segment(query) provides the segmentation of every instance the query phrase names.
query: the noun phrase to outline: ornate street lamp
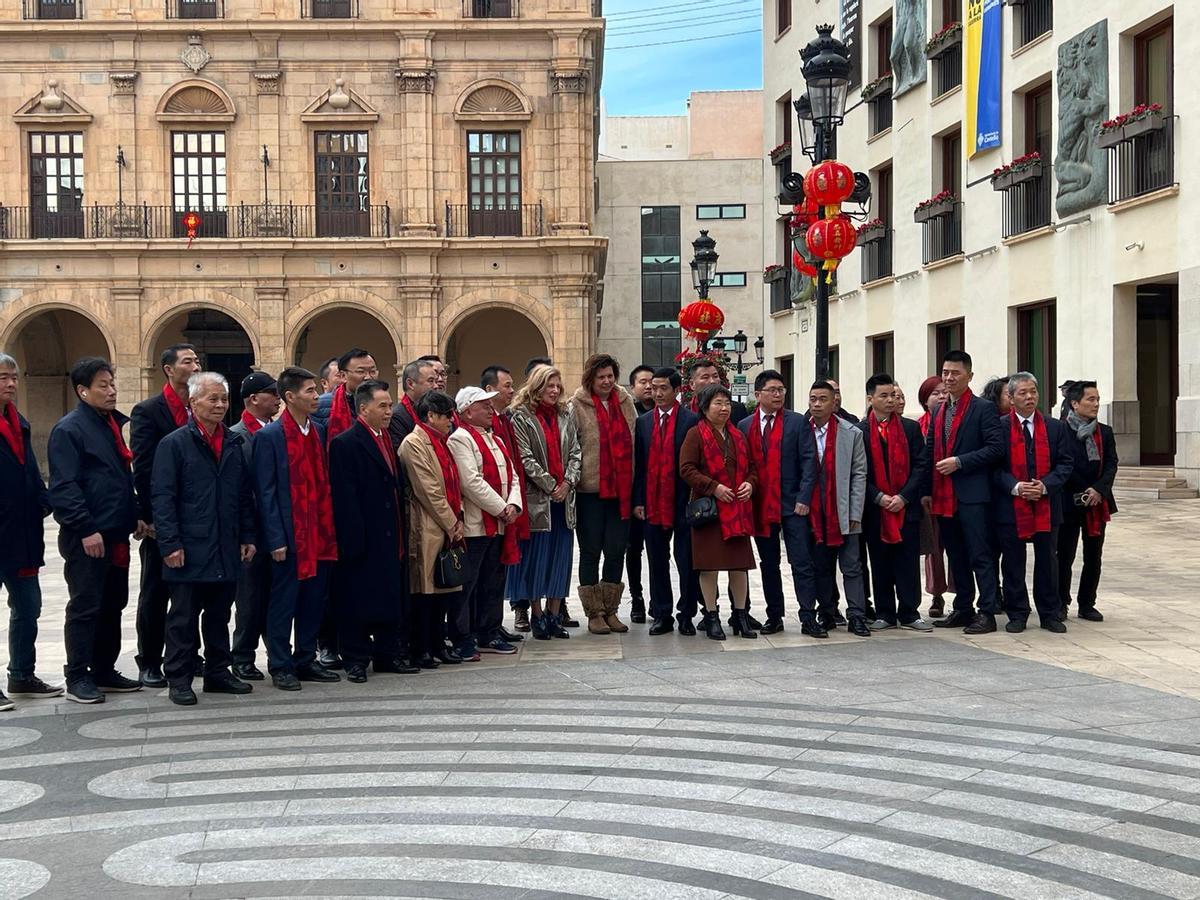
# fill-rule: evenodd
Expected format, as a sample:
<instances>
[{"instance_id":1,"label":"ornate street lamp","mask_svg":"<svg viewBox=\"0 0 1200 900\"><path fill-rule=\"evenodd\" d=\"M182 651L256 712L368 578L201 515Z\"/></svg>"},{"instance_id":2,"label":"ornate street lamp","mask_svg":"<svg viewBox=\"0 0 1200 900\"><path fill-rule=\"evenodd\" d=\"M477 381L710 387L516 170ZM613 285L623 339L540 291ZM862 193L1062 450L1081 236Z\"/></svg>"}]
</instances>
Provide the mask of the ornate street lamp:
<instances>
[{"instance_id":1,"label":"ornate street lamp","mask_svg":"<svg viewBox=\"0 0 1200 900\"><path fill-rule=\"evenodd\" d=\"M268 169L271 164L267 146L263 144L262 151L260 158L263 168L264 204L264 206L269 206Z\"/></svg>"},{"instance_id":2,"label":"ornate street lamp","mask_svg":"<svg viewBox=\"0 0 1200 900\"><path fill-rule=\"evenodd\" d=\"M762 365L764 361L765 342L763 336L759 335L756 339L753 345L756 360L758 365Z\"/></svg>"},{"instance_id":3,"label":"ornate street lamp","mask_svg":"<svg viewBox=\"0 0 1200 900\"><path fill-rule=\"evenodd\" d=\"M715 250L716 240L710 237L707 230L701 230L698 238L692 242L694 256L691 265L693 284L701 300L707 300L709 288L715 279L716 266L719 256Z\"/></svg>"},{"instance_id":4,"label":"ornate street lamp","mask_svg":"<svg viewBox=\"0 0 1200 900\"><path fill-rule=\"evenodd\" d=\"M808 157L815 162L815 150L814 127L812 107L809 95L805 93L792 103L797 115L799 133L802 152Z\"/></svg>"},{"instance_id":5,"label":"ornate street lamp","mask_svg":"<svg viewBox=\"0 0 1200 900\"><path fill-rule=\"evenodd\" d=\"M118 145L115 163L118 169L118 207L123 207L123 172L126 166L126 159L121 145Z\"/></svg>"},{"instance_id":6,"label":"ornate street lamp","mask_svg":"<svg viewBox=\"0 0 1200 900\"><path fill-rule=\"evenodd\" d=\"M800 52L803 63L802 72L807 88L814 123L830 128L840 125L843 121L852 65L848 48L844 43L833 36L834 25L825 24L817 26L817 36Z\"/></svg>"}]
</instances>

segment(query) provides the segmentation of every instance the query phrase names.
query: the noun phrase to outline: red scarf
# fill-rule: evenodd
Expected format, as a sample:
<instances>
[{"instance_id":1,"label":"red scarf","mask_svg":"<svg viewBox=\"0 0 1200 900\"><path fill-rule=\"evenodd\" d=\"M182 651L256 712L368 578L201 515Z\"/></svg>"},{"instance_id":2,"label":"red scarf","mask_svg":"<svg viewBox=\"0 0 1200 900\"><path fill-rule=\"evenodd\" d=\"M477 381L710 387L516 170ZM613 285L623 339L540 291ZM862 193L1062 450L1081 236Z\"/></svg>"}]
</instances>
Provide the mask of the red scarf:
<instances>
[{"instance_id":1,"label":"red scarf","mask_svg":"<svg viewBox=\"0 0 1200 900\"><path fill-rule=\"evenodd\" d=\"M735 427L726 427L726 440L733 443L735 473L731 479L726 463L726 457L713 428L706 419L702 419L699 428L706 473L710 478L735 491L747 480L749 468L749 450L745 436ZM743 501L735 499L731 502L717 502L722 538L728 540L739 537L748 537L755 534L754 507L752 500Z\"/></svg>"},{"instance_id":2,"label":"red scarf","mask_svg":"<svg viewBox=\"0 0 1200 900\"><path fill-rule=\"evenodd\" d=\"M951 476L943 475L937 471L936 464L952 455L960 425L973 398L973 393L968 389L957 402L948 443L945 439L945 416L949 401L942 402L933 420L934 444L932 482L932 511L935 516L952 517L958 507Z\"/></svg>"},{"instance_id":3,"label":"red scarf","mask_svg":"<svg viewBox=\"0 0 1200 900\"><path fill-rule=\"evenodd\" d=\"M188 409L185 403L178 395L169 382L164 387L162 393L166 401L169 410L173 418L176 427L181 427L187 423L188 419Z\"/></svg>"},{"instance_id":4,"label":"red scarf","mask_svg":"<svg viewBox=\"0 0 1200 900\"><path fill-rule=\"evenodd\" d=\"M655 416L647 462L646 503L646 519L650 524L665 528L672 528L675 523L675 497L677 462L675 452L675 430L680 408L679 402L675 402L668 415L666 428L662 427L662 412L656 406L651 413Z\"/></svg>"},{"instance_id":5,"label":"red scarf","mask_svg":"<svg viewBox=\"0 0 1200 900\"><path fill-rule=\"evenodd\" d=\"M456 518L462 519L462 498L460 477L447 444L448 436L443 434L422 421L417 420L417 424L428 435L441 469L448 502Z\"/></svg>"},{"instance_id":6,"label":"red scarf","mask_svg":"<svg viewBox=\"0 0 1200 900\"><path fill-rule=\"evenodd\" d=\"M219 464L223 447L224 437L224 428L223 424L219 423L211 436L202 425L198 425L199 431Z\"/></svg>"},{"instance_id":7,"label":"red scarf","mask_svg":"<svg viewBox=\"0 0 1200 900\"><path fill-rule=\"evenodd\" d=\"M1111 521L1111 513L1108 499L1102 496L1100 505L1086 507L1085 518L1085 533L1092 538L1099 537L1102 533L1104 524ZM1099 453L1098 461L1102 468L1104 456L1103 439L1098 425L1092 436Z\"/></svg>"},{"instance_id":8,"label":"red scarf","mask_svg":"<svg viewBox=\"0 0 1200 900\"><path fill-rule=\"evenodd\" d=\"M921 416L918 421L919 426L923 437L927 437L931 421L931 414L926 410Z\"/></svg>"},{"instance_id":9,"label":"red scarf","mask_svg":"<svg viewBox=\"0 0 1200 900\"><path fill-rule=\"evenodd\" d=\"M316 428L310 423L309 434L305 436L289 411L282 416L288 462L290 495L298 581L315 577L319 561L334 561L338 558L334 535L332 503L324 448L320 444Z\"/></svg>"},{"instance_id":10,"label":"red scarf","mask_svg":"<svg viewBox=\"0 0 1200 900\"><path fill-rule=\"evenodd\" d=\"M474 441L482 459L481 474L487 484L507 503L513 487L515 475L515 468L512 457L502 441L493 434L493 438L506 462L506 473L505 484L501 485L499 469L491 449L488 445L483 432L473 426L464 425ZM520 552L518 548L516 522L513 525L506 527L502 536L501 562L505 565L514 565L520 562ZM486 536L491 537L499 532L500 519L483 512L483 519Z\"/></svg>"},{"instance_id":11,"label":"red scarf","mask_svg":"<svg viewBox=\"0 0 1200 900\"><path fill-rule=\"evenodd\" d=\"M407 395L408 394L402 394L400 400L401 405L410 415L415 428L416 424L420 422L415 406Z\"/></svg>"},{"instance_id":12,"label":"red scarf","mask_svg":"<svg viewBox=\"0 0 1200 900\"><path fill-rule=\"evenodd\" d=\"M813 495L813 502L810 509L810 519L815 541L828 547L839 547L844 543L838 511L836 455L838 428L838 417L835 415L830 418L827 431L825 451L823 459L821 480Z\"/></svg>"},{"instance_id":13,"label":"red scarf","mask_svg":"<svg viewBox=\"0 0 1200 900\"><path fill-rule=\"evenodd\" d=\"M246 429L247 433L251 434L255 434L262 429L263 425L253 414L246 410L243 410L240 420Z\"/></svg>"},{"instance_id":14,"label":"red scarf","mask_svg":"<svg viewBox=\"0 0 1200 900\"><path fill-rule=\"evenodd\" d=\"M382 456L387 467L394 477L397 473L396 466L396 457L390 440L386 431L377 435L360 416L356 418L358 424L368 432ZM398 557L403 558L405 551L402 507L398 501L396 508Z\"/></svg>"},{"instance_id":15,"label":"red scarf","mask_svg":"<svg viewBox=\"0 0 1200 900\"><path fill-rule=\"evenodd\" d=\"M621 519L626 520L631 516L632 499L633 457L632 435L622 411L621 397L615 388L610 395L607 404L593 393L591 397L596 416L600 440L599 447L599 474L600 486L599 495L601 499L618 499Z\"/></svg>"},{"instance_id":16,"label":"red scarf","mask_svg":"<svg viewBox=\"0 0 1200 900\"><path fill-rule=\"evenodd\" d=\"M333 394L331 408L327 426L327 444L340 434L350 429L354 421L350 409L350 403L346 395L346 387L344 383L338 386Z\"/></svg>"},{"instance_id":17,"label":"red scarf","mask_svg":"<svg viewBox=\"0 0 1200 900\"><path fill-rule=\"evenodd\" d=\"M1034 413L1035 472L1030 472L1027 465L1024 432L1020 419L1015 411L1010 413L1010 443L1009 450L1011 475L1019 482L1037 481L1043 478L1050 472L1050 453L1045 422L1040 412ZM1012 498L1014 508L1018 538L1023 541L1031 538L1038 533L1050 532L1052 522L1049 496L1044 495L1036 501L1028 501L1016 496Z\"/></svg>"},{"instance_id":18,"label":"red scarf","mask_svg":"<svg viewBox=\"0 0 1200 900\"><path fill-rule=\"evenodd\" d=\"M561 445L561 438L557 407L539 404L536 414L547 445L547 464L548 472L555 480L556 486L565 480L565 471Z\"/></svg>"},{"instance_id":19,"label":"red scarf","mask_svg":"<svg viewBox=\"0 0 1200 900\"><path fill-rule=\"evenodd\" d=\"M516 470L521 490L522 511L519 517L509 528L515 532L517 541L529 539L531 533L528 512L526 505L526 474L520 460L520 454L512 424L511 418L498 414L493 409L492 420L492 430L495 437L504 444Z\"/></svg>"},{"instance_id":20,"label":"red scarf","mask_svg":"<svg viewBox=\"0 0 1200 900\"><path fill-rule=\"evenodd\" d=\"M756 530L758 534L769 534L771 526L782 523L781 471L782 457L783 410L775 411L771 430L767 437L768 446L764 449L762 437L763 410L757 409L749 428L749 451L754 460L759 478L759 488L754 495Z\"/></svg>"},{"instance_id":21,"label":"red scarf","mask_svg":"<svg viewBox=\"0 0 1200 900\"><path fill-rule=\"evenodd\" d=\"M4 417L0 417L0 434L7 443L21 466L25 466L26 458L24 439L15 403L10 402L7 406Z\"/></svg>"},{"instance_id":22,"label":"red scarf","mask_svg":"<svg viewBox=\"0 0 1200 900\"><path fill-rule=\"evenodd\" d=\"M910 463L908 441L898 416L892 415L886 424L881 426L872 409L868 414L868 440L876 489L887 495L897 495L907 482L910 472ZM901 542L901 534L905 518L905 509L895 512L880 508L880 531L883 544L897 544ZM883 441L880 431L881 427L886 431L887 458L885 463Z\"/></svg>"},{"instance_id":23,"label":"red scarf","mask_svg":"<svg viewBox=\"0 0 1200 900\"><path fill-rule=\"evenodd\" d=\"M104 416L114 436L117 452L127 470L131 468L133 458L133 454L126 445L120 426L112 414L105 414Z\"/></svg>"}]
</instances>

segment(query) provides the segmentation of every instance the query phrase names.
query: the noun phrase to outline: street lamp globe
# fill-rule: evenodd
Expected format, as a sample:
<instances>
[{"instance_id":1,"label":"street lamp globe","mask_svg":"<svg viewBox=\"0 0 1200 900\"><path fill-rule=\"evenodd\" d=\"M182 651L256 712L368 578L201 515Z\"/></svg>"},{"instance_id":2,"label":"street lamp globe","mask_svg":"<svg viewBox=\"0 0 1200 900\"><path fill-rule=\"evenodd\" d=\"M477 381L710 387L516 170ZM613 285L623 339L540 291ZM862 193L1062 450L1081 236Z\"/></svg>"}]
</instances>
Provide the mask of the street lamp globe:
<instances>
[{"instance_id":1,"label":"street lamp globe","mask_svg":"<svg viewBox=\"0 0 1200 900\"><path fill-rule=\"evenodd\" d=\"M759 365L763 364L764 360L765 342L763 336L759 335L756 339L753 345L756 360Z\"/></svg>"},{"instance_id":2,"label":"street lamp globe","mask_svg":"<svg viewBox=\"0 0 1200 900\"><path fill-rule=\"evenodd\" d=\"M833 36L834 25L825 24L817 26L817 35L800 53L803 61L802 72L807 88L814 123L822 124L827 127L840 125L843 120L851 71L851 63L848 49L844 43Z\"/></svg>"},{"instance_id":3,"label":"street lamp globe","mask_svg":"<svg viewBox=\"0 0 1200 900\"><path fill-rule=\"evenodd\" d=\"M742 329L739 329L733 337L734 351L739 358L745 354L748 346L748 338Z\"/></svg>"},{"instance_id":4,"label":"street lamp globe","mask_svg":"<svg viewBox=\"0 0 1200 900\"><path fill-rule=\"evenodd\" d=\"M815 142L812 106L809 96L806 92L800 96L793 104L797 117L802 152L811 158L815 149Z\"/></svg>"},{"instance_id":5,"label":"street lamp globe","mask_svg":"<svg viewBox=\"0 0 1200 900\"><path fill-rule=\"evenodd\" d=\"M723 354L727 348L727 343L723 337L718 336L710 341L710 348L720 354Z\"/></svg>"},{"instance_id":6,"label":"street lamp globe","mask_svg":"<svg viewBox=\"0 0 1200 900\"><path fill-rule=\"evenodd\" d=\"M702 298L707 298L707 289L715 279L716 267L719 256L715 250L716 241L708 235L707 230L701 230L698 238L692 242L694 257L692 262L693 284Z\"/></svg>"}]
</instances>

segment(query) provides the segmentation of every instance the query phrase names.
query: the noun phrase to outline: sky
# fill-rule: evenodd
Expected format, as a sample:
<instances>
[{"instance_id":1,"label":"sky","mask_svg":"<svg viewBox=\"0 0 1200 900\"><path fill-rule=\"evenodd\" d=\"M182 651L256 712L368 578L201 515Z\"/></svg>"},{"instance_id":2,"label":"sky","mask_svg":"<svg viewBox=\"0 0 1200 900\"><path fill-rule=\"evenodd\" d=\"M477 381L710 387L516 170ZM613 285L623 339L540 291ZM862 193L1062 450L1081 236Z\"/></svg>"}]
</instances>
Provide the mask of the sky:
<instances>
[{"instance_id":1,"label":"sky","mask_svg":"<svg viewBox=\"0 0 1200 900\"><path fill-rule=\"evenodd\" d=\"M686 110L686 99L693 90L754 90L762 87L762 0L715 0L702 4L677 0L604 0L604 14L607 21L606 48L601 92L609 115L682 115Z\"/></svg>"}]
</instances>

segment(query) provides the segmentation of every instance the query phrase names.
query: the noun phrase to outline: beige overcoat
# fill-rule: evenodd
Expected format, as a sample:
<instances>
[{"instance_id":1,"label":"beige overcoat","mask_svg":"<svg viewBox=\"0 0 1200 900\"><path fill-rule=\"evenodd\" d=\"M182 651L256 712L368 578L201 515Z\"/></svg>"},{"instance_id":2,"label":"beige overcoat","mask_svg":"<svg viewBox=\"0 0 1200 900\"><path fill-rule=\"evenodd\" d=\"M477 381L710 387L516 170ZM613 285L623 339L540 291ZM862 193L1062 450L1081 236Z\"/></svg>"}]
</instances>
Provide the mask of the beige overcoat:
<instances>
[{"instance_id":1,"label":"beige overcoat","mask_svg":"<svg viewBox=\"0 0 1200 900\"><path fill-rule=\"evenodd\" d=\"M447 545L448 538L457 520L448 502L442 471L430 438L419 426L401 442L398 452L406 474L406 496L409 528L407 542L410 582L410 590L415 594L453 593L453 591L435 589L433 576L436 555Z\"/></svg>"}]
</instances>

